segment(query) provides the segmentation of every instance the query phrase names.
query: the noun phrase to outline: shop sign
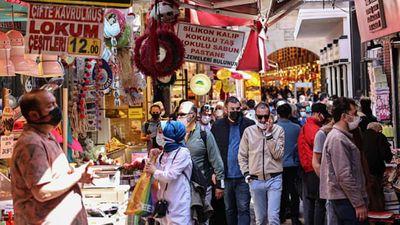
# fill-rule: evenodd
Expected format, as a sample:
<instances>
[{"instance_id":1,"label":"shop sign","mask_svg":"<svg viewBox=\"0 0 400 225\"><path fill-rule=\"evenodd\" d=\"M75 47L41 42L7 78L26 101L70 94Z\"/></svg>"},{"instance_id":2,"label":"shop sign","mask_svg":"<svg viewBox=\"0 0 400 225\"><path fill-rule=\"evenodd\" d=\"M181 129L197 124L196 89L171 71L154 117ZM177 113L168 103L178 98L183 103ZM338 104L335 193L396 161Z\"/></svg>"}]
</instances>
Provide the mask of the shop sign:
<instances>
[{"instance_id":1,"label":"shop sign","mask_svg":"<svg viewBox=\"0 0 400 225\"><path fill-rule=\"evenodd\" d=\"M377 89L376 92L376 106L375 104L377 119L378 117L378 121L386 121L391 120L390 106L389 101L389 97L390 93L389 88L383 88L381 89Z\"/></svg>"},{"instance_id":2,"label":"shop sign","mask_svg":"<svg viewBox=\"0 0 400 225\"><path fill-rule=\"evenodd\" d=\"M358 0L353 2L355 2L358 25L362 42L364 42L385 36L400 31L400 12L400 0Z\"/></svg>"},{"instance_id":3,"label":"shop sign","mask_svg":"<svg viewBox=\"0 0 400 225\"><path fill-rule=\"evenodd\" d=\"M239 58L243 50L245 32L223 29L196 25L184 23L178 23L178 36L182 41L185 47L185 60L187 61L211 65L228 68L237 68Z\"/></svg>"},{"instance_id":4,"label":"shop sign","mask_svg":"<svg viewBox=\"0 0 400 225\"><path fill-rule=\"evenodd\" d=\"M143 109L141 108L129 108L128 113L128 118L131 119L142 119L143 117Z\"/></svg>"},{"instance_id":5,"label":"shop sign","mask_svg":"<svg viewBox=\"0 0 400 225\"><path fill-rule=\"evenodd\" d=\"M386 28L386 23L383 5L383 0L365 0L366 12L366 17L368 25L369 31L373 32Z\"/></svg>"},{"instance_id":6,"label":"shop sign","mask_svg":"<svg viewBox=\"0 0 400 225\"><path fill-rule=\"evenodd\" d=\"M100 58L102 53L104 9L95 7L70 6L56 5L30 4L28 20L28 26L26 38L25 52L29 54L50 54L65 55L95 58Z\"/></svg>"},{"instance_id":7,"label":"shop sign","mask_svg":"<svg viewBox=\"0 0 400 225\"><path fill-rule=\"evenodd\" d=\"M98 0L94 1L90 0L24 0L24 2L46 3L57 3L65 5L85 5L94 6L113 7L127 8L131 6L132 6L132 0Z\"/></svg>"},{"instance_id":8,"label":"shop sign","mask_svg":"<svg viewBox=\"0 0 400 225\"><path fill-rule=\"evenodd\" d=\"M0 159L11 158L12 156L14 145L14 135L10 134L11 135L7 135L1 136L0 141Z\"/></svg>"}]
</instances>

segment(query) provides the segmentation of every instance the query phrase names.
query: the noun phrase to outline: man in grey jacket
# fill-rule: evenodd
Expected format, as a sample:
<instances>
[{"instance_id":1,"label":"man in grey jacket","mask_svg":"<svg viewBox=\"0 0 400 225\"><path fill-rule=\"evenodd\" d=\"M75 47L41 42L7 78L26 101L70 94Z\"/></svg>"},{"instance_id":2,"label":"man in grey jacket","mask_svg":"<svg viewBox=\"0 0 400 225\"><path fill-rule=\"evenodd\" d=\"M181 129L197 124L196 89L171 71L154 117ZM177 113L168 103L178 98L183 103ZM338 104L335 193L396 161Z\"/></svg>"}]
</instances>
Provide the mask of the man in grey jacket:
<instances>
[{"instance_id":1,"label":"man in grey jacket","mask_svg":"<svg viewBox=\"0 0 400 225\"><path fill-rule=\"evenodd\" d=\"M335 123L332 130L328 135L323 150L320 171L320 192L321 198L326 199L331 201L338 223L338 225L352 225L365 224L367 217L367 195L365 183L365 179L362 167L361 160L360 151L353 142L353 136L350 132L358 127L360 119L357 115L357 108L354 100L341 97L333 103L334 107L332 112Z\"/></svg>"},{"instance_id":2,"label":"man in grey jacket","mask_svg":"<svg viewBox=\"0 0 400 225\"><path fill-rule=\"evenodd\" d=\"M178 113L178 121L181 121L186 127L187 134L186 137L186 144L191 154L192 160L203 173L209 182L209 186L207 192L206 200L211 204L212 188L211 177L214 172L216 175L216 188L215 195L217 199L222 198L224 193L224 166L217 144L213 135L209 130L202 129L200 124L196 123L197 115L197 109L193 103L189 101L185 101L180 105Z\"/></svg>"},{"instance_id":3,"label":"man in grey jacket","mask_svg":"<svg viewBox=\"0 0 400 225\"><path fill-rule=\"evenodd\" d=\"M257 225L267 225L267 217L270 225L280 225L280 215L279 217L282 186L282 172L283 170L282 159L284 151L284 129L278 125L274 125L270 114L269 107L264 103L260 103L255 107L257 121L256 125L250 126L245 130L240 143L238 158L240 168L246 179L250 187L250 191L254 204L254 208Z\"/></svg>"}]
</instances>

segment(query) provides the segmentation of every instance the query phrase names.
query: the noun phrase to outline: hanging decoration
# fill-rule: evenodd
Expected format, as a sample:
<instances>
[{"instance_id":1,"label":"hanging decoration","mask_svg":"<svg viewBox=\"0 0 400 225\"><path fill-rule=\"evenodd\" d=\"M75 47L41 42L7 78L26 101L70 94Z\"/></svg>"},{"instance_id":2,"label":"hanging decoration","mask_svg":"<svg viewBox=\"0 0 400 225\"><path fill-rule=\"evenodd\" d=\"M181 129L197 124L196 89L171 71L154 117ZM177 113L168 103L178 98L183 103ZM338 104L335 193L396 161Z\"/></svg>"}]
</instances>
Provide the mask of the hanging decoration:
<instances>
[{"instance_id":1,"label":"hanging decoration","mask_svg":"<svg viewBox=\"0 0 400 225\"><path fill-rule=\"evenodd\" d=\"M96 89L101 91L105 93L108 93L109 89L112 84L113 80L113 76L112 71L110 67L107 62L103 59L100 59L102 60L98 62L98 69L93 71L92 78L92 79L96 81Z\"/></svg>"},{"instance_id":2,"label":"hanging decoration","mask_svg":"<svg viewBox=\"0 0 400 225\"><path fill-rule=\"evenodd\" d=\"M159 77L163 77L172 75L176 70L180 68L183 63L184 59L184 49L183 45L181 41L173 32L166 30L159 30L156 36L156 40L154 43L150 34L145 34L137 39L135 45L135 54L134 59L135 63L139 70L143 72L145 75L150 76L155 78ZM158 54L152 52L155 45L158 45Z\"/></svg>"},{"instance_id":3,"label":"hanging decoration","mask_svg":"<svg viewBox=\"0 0 400 225\"><path fill-rule=\"evenodd\" d=\"M184 60L184 47L182 41L177 36L174 31L174 24L176 24L179 13L178 9L179 5L173 1L160 1L156 0L154 4L151 7L148 19L148 28L144 35L140 36L135 42L134 57L134 61L138 69L146 75L154 78L170 76L173 75L176 70L180 68Z\"/></svg>"},{"instance_id":4,"label":"hanging decoration","mask_svg":"<svg viewBox=\"0 0 400 225\"><path fill-rule=\"evenodd\" d=\"M190 82L190 87L193 93L200 96L205 95L210 91L211 87L211 81L209 77L207 75L203 74L198 74L194 76L193 76Z\"/></svg>"},{"instance_id":5,"label":"hanging decoration","mask_svg":"<svg viewBox=\"0 0 400 225\"><path fill-rule=\"evenodd\" d=\"M157 85L161 87L170 87L168 86L172 85L176 82L177 78L176 73L173 73L175 74L169 76L163 77L161 77L157 78Z\"/></svg>"},{"instance_id":6,"label":"hanging decoration","mask_svg":"<svg viewBox=\"0 0 400 225\"><path fill-rule=\"evenodd\" d=\"M216 73L216 77L220 80L217 80L215 83L215 87L214 87L219 93L221 90L226 93L230 93L235 91L235 85L229 80L236 79L243 79L243 75L242 75L238 72L233 73L231 70L225 68L221 68L223 69L219 69Z\"/></svg>"},{"instance_id":7,"label":"hanging decoration","mask_svg":"<svg viewBox=\"0 0 400 225\"><path fill-rule=\"evenodd\" d=\"M105 16L104 25L104 36L107 38L113 38L118 37L124 32L126 23L124 13L117 9L108 9L106 12Z\"/></svg>"},{"instance_id":8,"label":"hanging decoration","mask_svg":"<svg viewBox=\"0 0 400 225\"><path fill-rule=\"evenodd\" d=\"M156 20L158 20L165 24L169 24L174 25L177 23L179 15L179 4L178 4L174 1L164 1L166 0L158 2L152 5L150 13L150 17Z\"/></svg>"}]
</instances>

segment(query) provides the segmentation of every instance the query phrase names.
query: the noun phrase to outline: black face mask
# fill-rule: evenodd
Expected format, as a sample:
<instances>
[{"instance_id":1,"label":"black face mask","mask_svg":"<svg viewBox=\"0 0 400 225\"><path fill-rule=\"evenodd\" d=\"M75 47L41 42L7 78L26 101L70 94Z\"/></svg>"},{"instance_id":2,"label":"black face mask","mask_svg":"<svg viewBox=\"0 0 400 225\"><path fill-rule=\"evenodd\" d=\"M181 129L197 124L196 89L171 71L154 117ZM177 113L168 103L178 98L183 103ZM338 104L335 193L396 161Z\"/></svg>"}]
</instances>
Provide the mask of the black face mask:
<instances>
[{"instance_id":1,"label":"black face mask","mask_svg":"<svg viewBox=\"0 0 400 225\"><path fill-rule=\"evenodd\" d=\"M156 113L152 114L151 113L152 119L157 120L160 118L160 114Z\"/></svg>"},{"instance_id":2,"label":"black face mask","mask_svg":"<svg viewBox=\"0 0 400 225\"><path fill-rule=\"evenodd\" d=\"M242 112L240 111L234 111L229 113L229 118L235 122L238 122L239 120L242 116Z\"/></svg>"},{"instance_id":3,"label":"black face mask","mask_svg":"<svg viewBox=\"0 0 400 225\"><path fill-rule=\"evenodd\" d=\"M36 124L42 125L46 124L54 126L56 126L61 122L62 118L62 113L59 107L55 107L52 111L50 111L48 115L40 117L39 122L32 122L31 120L31 123ZM44 118L48 117L49 116L52 118L49 121L43 122L40 121L41 120Z\"/></svg>"}]
</instances>

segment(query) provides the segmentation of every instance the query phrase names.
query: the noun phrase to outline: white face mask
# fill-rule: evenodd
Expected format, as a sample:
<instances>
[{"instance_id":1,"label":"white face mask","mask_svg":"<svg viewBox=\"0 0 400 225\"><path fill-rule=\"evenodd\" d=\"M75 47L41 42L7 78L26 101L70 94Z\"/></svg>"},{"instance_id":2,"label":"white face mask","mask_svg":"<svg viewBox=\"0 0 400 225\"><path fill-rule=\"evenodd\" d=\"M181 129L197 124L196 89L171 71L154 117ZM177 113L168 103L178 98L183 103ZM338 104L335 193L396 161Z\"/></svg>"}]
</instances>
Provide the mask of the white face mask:
<instances>
[{"instance_id":1,"label":"white face mask","mask_svg":"<svg viewBox=\"0 0 400 225\"><path fill-rule=\"evenodd\" d=\"M178 121L184 124L185 127L187 127L191 121L191 119L189 115L185 115L187 116L181 116L177 118L177 122Z\"/></svg>"},{"instance_id":2,"label":"white face mask","mask_svg":"<svg viewBox=\"0 0 400 225\"><path fill-rule=\"evenodd\" d=\"M307 116L306 112L300 112L300 116L304 118Z\"/></svg>"},{"instance_id":3,"label":"white face mask","mask_svg":"<svg viewBox=\"0 0 400 225\"><path fill-rule=\"evenodd\" d=\"M201 119L202 124L207 125L210 123L211 119L211 117L209 116L202 116Z\"/></svg>"},{"instance_id":4,"label":"white face mask","mask_svg":"<svg viewBox=\"0 0 400 225\"><path fill-rule=\"evenodd\" d=\"M352 122L348 122L348 126L349 130L353 130L357 128L358 127L360 122L361 122L361 118L359 116L355 116L354 115L353 120Z\"/></svg>"},{"instance_id":5,"label":"white face mask","mask_svg":"<svg viewBox=\"0 0 400 225\"><path fill-rule=\"evenodd\" d=\"M158 131L156 138L156 143L160 146L164 147L167 143L172 143L176 142L174 140L164 136L163 133L159 132Z\"/></svg>"},{"instance_id":6,"label":"white face mask","mask_svg":"<svg viewBox=\"0 0 400 225\"><path fill-rule=\"evenodd\" d=\"M223 117L224 113L224 111L222 110L216 110L215 115L217 117Z\"/></svg>"},{"instance_id":7,"label":"white face mask","mask_svg":"<svg viewBox=\"0 0 400 225\"><path fill-rule=\"evenodd\" d=\"M266 130L267 128L267 124L259 122L258 120L256 123L256 125L262 130Z\"/></svg>"}]
</instances>

